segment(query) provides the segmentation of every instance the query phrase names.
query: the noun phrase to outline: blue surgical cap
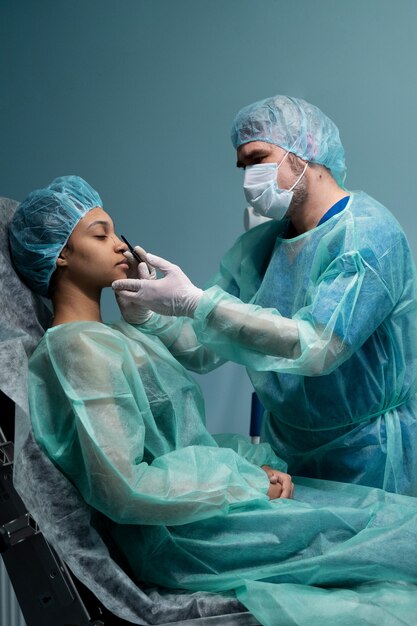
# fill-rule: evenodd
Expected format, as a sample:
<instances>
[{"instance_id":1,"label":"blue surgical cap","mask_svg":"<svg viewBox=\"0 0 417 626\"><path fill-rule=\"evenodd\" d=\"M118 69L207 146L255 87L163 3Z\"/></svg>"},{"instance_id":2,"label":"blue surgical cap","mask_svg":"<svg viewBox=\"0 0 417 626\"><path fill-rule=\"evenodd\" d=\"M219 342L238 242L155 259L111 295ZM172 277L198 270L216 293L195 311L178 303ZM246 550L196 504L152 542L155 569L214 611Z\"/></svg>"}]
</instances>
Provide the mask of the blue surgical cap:
<instances>
[{"instance_id":1,"label":"blue surgical cap","mask_svg":"<svg viewBox=\"0 0 417 626\"><path fill-rule=\"evenodd\" d=\"M318 108L301 99L279 95L253 103L241 109L233 121L231 137L235 149L244 144L254 141L261 141L274 144L297 155L307 161L323 165L330 169L333 176L339 185L343 186L346 174L344 151L336 125Z\"/></svg>"},{"instance_id":2,"label":"blue surgical cap","mask_svg":"<svg viewBox=\"0 0 417 626\"><path fill-rule=\"evenodd\" d=\"M78 176L64 176L54 179L47 187L31 192L18 207L9 225L9 238L12 259L17 270L22 278L32 290L47 297L50 279L56 268L56 260L64 247L77 224L88 211L96 207L102 207L102 202L100 196L88 183Z\"/></svg>"}]
</instances>

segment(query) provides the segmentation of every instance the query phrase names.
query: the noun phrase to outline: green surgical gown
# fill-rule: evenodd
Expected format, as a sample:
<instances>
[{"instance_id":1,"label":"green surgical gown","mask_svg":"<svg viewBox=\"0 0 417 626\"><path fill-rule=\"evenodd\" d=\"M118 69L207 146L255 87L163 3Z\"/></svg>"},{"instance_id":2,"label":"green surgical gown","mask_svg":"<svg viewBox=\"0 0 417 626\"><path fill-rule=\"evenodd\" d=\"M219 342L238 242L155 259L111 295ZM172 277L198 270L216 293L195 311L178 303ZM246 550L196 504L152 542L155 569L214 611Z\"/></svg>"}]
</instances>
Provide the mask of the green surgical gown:
<instances>
[{"instance_id":1,"label":"green surgical gown","mask_svg":"<svg viewBox=\"0 0 417 626\"><path fill-rule=\"evenodd\" d=\"M404 232L390 212L364 192L353 192L345 209L321 225L295 238L287 239L288 221L265 223L242 235L222 260L219 273L204 293L193 320L154 315L143 327L143 331L157 335L184 366L203 373L229 360L245 365L265 410L262 437L287 464L291 474L363 484L409 495L417 496L417 283L415 266Z\"/></svg>"},{"instance_id":2,"label":"green surgical gown","mask_svg":"<svg viewBox=\"0 0 417 626\"><path fill-rule=\"evenodd\" d=\"M218 591L235 590L244 603L264 624L306 624L311 613L323 605L323 588L335 598L351 599L351 607L337 623L350 626L358 604L371 593L373 603L383 611L397 585L411 614L417 614L417 573L415 553L417 546L417 499L359 486L305 479L297 479L295 500L280 499L272 501L267 498L268 480L259 465L266 463L280 470L286 467L267 444L251 445L245 437L223 435L216 441L204 427L204 404L198 386L158 338L144 334L124 321L110 326L94 322L74 322L49 329L30 359L29 373L30 413L36 438L51 459L77 487L88 504L101 513L101 530L117 549L119 560L136 580L178 589ZM260 601L260 588L265 582L265 602ZM406 609L392 608L402 620ZM289 586L293 593L286 600L285 589ZM294 592L300 605L294 607ZM289 621L290 609L297 612ZM371 592L364 584L372 583Z\"/></svg>"}]
</instances>

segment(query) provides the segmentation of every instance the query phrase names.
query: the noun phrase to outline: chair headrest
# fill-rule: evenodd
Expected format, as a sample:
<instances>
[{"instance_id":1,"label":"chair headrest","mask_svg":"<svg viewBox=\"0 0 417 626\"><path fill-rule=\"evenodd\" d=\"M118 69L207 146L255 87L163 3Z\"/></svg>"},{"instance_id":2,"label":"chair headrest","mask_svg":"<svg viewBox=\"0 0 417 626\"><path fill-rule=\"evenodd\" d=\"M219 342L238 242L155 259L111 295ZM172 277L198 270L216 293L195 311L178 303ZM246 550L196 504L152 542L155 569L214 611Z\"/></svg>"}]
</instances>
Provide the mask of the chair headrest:
<instances>
[{"instance_id":1,"label":"chair headrest","mask_svg":"<svg viewBox=\"0 0 417 626\"><path fill-rule=\"evenodd\" d=\"M0 198L0 300L2 304L2 314L0 322L0 341L9 341L14 337L20 337L24 344L25 350L29 356L49 325L51 320L51 312L43 299L35 294L24 284L16 273L11 260L8 237L8 225L19 203L7 198Z\"/></svg>"},{"instance_id":2,"label":"chair headrest","mask_svg":"<svg viewBox=\"0 0 417 626\"><path fill-rule=\"evenodd\" d=\"M44 299L33 293L21 280L14 269L10 255L8 235L8 225L18 205L16 201L6 198L0 198L0 300L1 304L0 327L0 390L17 404L25 409L27 404L26 376L28 358L33 351L51 322L52 314Z\"/></svg>"}]
</instances>

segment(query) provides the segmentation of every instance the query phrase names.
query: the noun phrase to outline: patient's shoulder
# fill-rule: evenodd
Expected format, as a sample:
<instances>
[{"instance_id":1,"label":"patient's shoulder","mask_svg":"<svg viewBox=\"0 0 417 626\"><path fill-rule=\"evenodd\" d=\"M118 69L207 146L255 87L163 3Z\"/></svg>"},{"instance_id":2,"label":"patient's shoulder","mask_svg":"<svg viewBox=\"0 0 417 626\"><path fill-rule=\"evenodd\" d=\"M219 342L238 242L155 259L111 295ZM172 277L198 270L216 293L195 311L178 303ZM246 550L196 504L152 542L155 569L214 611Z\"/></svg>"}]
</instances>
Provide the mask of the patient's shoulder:
<instances>
[{"instance_id":1,"label":"patient's shoulder","mask_svg":"<svg viewBox=\"0 0 417 626\"><path fill-rule=\"evenodd\" d=\"M107 361L108 365L114 366L125 350L126 346L125 339L121 333L102 323L96 322L72 322L59 325L48 329L34 353L32 357L32 362L39 358L48 359L66 369L70 367L79 367L81 363L86 368L100 361L104 367Z\"/></svg>"},{"instance_id":2,"label":"patient's shoulder","mask_svg":"<svg viewBox=\"0 0 417 626\"><path fill-rule=\"evenodd\" d=\"M123 340L122 335L106 324L100 322L84 321L78 321L57 325L59 326L52 327L45 333L44 342L49 346L59 345L60 347L66 346L74 348L86 346L86 344L96 342L97 344L109 342L119 342Z\"/></svg>"},{"instance_id":3,"label":"patient's shoulder","mask_svg":"<svg viewBox=\"0 0 417 626\"><path fill-rule=\"evenodd\" d=\"M122 371L126 348L126 343L122 334L104 324L96 322L74 322L57 326L48 330L31 359L31 372L40 372L45 377L48 367L52 369L62 385L67 391L71 388L77 390L77 395L83 396L95 392L100 388L111 388L116 386L116 381L123 377Z\"/></svg>"}]
</instances>

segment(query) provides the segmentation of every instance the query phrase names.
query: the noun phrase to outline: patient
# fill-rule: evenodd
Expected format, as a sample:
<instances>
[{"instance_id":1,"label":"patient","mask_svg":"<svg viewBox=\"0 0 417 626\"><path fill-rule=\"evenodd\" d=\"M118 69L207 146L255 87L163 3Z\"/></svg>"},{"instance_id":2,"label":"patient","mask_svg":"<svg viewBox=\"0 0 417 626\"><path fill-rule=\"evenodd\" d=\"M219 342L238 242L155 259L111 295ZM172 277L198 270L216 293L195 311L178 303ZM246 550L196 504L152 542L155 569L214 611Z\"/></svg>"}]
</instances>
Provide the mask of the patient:
<instances>
[{"instance_id":1,"label":"patient","mask_svg":"<svg viewBox=\"0 0 417 626\"><path fill-rule=\"evenodd\" d=\"M111 537L130 573L139 581L180 589L218 591L237 589L240 599L256 614L260 612L255 600L260 583L294 583L310 596L315 587L354 587L370 581L417 583L415 552L417 544L417 499L385 493L376 489L308 479L297 479L296 500L291 500L293 485L283 462L275 456L268 444L252 445L244 437L223 435L215 438L205 429L203 397L196 383L160 340L123 321L112 324L101 323L100 294L115 280L126 277L135 263L118 237L97 193L78 176L56 178L50 185L29 195L18 208L9 227L11 255L19 275L36 292L53 300L54 321L31 358L29 385L31 418L36 439L47 454L80 491L86 502L105 516L105 537ZM276 607L283 600L276 584L277 598L267 605ZM265 606L260 615L267 622ZM383 585L379 597L383 604Z\"/></svg>"}]
</instances>

